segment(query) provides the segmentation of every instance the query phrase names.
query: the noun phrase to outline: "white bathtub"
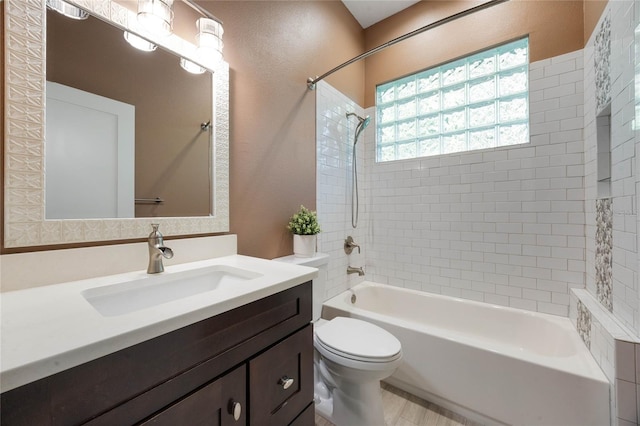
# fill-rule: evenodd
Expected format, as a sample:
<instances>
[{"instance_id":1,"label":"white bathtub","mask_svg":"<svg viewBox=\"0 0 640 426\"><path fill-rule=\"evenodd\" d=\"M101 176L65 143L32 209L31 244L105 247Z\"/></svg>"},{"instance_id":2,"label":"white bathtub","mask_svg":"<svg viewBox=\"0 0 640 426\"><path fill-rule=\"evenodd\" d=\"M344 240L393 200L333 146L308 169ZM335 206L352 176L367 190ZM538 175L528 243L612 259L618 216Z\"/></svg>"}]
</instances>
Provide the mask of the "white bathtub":
<instances>
[{"instance_id":1,"label":"white bathtub","mask_svg":"<svg viewBox=\"0 0 640 426\"><path fill-rule=\"evenodd\" d=\"M569 319L389 286L366 281L356 287L325 302L322 317L346 316L367 320L393 333L402 343L404 362L387 382L409 392L486 424L582 426L591 425L609 425L609 383L583 343ZM357 296L355 304L350 301L353 293Z\"/></svg>"}]
</instances>

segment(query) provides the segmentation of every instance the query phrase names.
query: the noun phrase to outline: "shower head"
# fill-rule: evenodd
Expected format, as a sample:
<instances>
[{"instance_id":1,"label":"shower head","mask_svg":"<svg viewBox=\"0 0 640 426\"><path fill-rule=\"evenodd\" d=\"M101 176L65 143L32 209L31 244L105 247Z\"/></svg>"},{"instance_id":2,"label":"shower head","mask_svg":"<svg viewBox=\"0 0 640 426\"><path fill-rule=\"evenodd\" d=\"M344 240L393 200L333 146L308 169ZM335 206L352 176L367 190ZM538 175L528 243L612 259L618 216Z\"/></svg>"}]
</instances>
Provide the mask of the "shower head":
<instances>
[{"instance_id":1,"label":"shower head","mask_svg":"<svg viewBox=\"0 0 640 426\"><path fill-rule=\"evenodd\" d=\"M365 118L362 117L353 112L348 112L350 113L346 113L346 117L348 118L352 116L354 116L358 119L359 123L360 124L369 119L369 115Z\"/></svg>"},{"instance_id":2,"label":"shower head","mask_svg":"<svg viewBox=\"0 0 640 426\"><path fill-rule=\"evenodd\" d=\"M361 128L362 129L366 128L370 123L371 119L370 116L367 115L364 119L362 119L359 117L360 120L359 125Z\"/></svg>"},{"instance_id":3,"label":"shower head","mask_svg":"<svg viewBox=\"0 0 640 426\"><path fill-rule=\"evenodd\" d=\"M365 127L367 127L370 122L371 118L368 115L363 118L364 117L359 116L354 113L349 113L357 117L358 121L359 121L358 126Z\"/></svg>"},{"instance_id":4,"label":"shower head","mask_svg":"<svg viewBox=\"0 0 640 426\"><path fill-rule=\"evenodd\" d=\"M358 117L360 121L356 128L355 139L354 144L357 143L358 138L361 132L369 125L370 121L371 121L370 116L366 116L363 120L359 117Z\"/></svg>"},{"instance_id":5,"label":"shower head","mask_svg":"<svg viewBox=\"0 0 640 426\"><path fill-rule=\"evenodd\" d=\"M358 120L359 122L357 125L355 130L354 145L357 143L360 133L369 125L371 120L370 116L362 117L352 112L346 114L347 118L351 116L355 116Z\"/></svg>"}]
</instances>

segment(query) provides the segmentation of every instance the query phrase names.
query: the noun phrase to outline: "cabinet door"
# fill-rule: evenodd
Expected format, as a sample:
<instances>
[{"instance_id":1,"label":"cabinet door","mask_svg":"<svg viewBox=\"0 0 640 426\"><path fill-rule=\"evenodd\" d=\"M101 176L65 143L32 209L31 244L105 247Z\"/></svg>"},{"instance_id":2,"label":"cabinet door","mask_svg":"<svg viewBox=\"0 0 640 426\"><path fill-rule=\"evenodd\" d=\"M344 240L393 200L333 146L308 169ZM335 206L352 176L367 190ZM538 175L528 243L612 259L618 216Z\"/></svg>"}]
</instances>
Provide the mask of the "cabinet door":
<instances>
[{"instance_id":1,"label":"cabinet door","mask_svg":"<svg viewBox=\"0 0 640 426\"><path fill-rule=\"evenodd\" d=\"M290 424L313 400L313 327L309 325L274 346L249 362L249 376L250 424L254 426L267 425L281 426Z\"/></svg>"},{"instance_id":2,"label":"cabinet door","mask_svg":"<svg viewBox=\"0 0 640 426\"><path fill-rule=\"evenodd\" d=\"M293 422L288 425L290 426L315 426L315 405L312 403L307 406L307 407Z\"/></svg>"},{"instance_id":3,"label":"cabinet door","mask_svg":"<svg viewBox=\"0 0 640 426\"><path fill-rule=\"evenodd\" d=\"M140 424L146 426L178 426L182 425L195 426L208 426L221 425L225 426L238 425L246 425L246 364L245 364L179 401Z\"/></svg>"}]
</instances>

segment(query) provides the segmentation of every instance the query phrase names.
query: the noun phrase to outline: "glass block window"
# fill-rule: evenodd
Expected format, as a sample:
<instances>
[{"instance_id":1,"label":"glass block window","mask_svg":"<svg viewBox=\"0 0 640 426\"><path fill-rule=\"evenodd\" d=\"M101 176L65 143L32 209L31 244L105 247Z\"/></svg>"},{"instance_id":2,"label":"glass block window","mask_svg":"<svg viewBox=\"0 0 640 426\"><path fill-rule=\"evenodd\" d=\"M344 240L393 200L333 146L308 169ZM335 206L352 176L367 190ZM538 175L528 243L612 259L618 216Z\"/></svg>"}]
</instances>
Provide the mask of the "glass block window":
<instances>
[{"instance_id":1,"label":"glass block window","mask_svg":"<svg viewBox=\"0 0 640 426\"><path fill-rule=\"evenodd\" d=\"M520 144L529 142L528 61L528 38L524 38L378 86L376 90L377 122L376 136L377 152L377 161L381 162Z\"/></svg>"}]
</instances>

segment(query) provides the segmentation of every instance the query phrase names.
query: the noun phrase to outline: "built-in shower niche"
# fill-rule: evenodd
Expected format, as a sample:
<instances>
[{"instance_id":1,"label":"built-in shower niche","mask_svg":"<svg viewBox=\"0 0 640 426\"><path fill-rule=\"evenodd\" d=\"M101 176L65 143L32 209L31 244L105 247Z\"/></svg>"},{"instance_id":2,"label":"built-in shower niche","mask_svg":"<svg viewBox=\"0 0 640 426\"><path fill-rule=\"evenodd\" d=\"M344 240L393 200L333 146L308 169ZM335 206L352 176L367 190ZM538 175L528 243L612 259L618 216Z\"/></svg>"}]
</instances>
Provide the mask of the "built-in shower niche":
<instances>
[{"instance_id":1,"label":"built-in shower niche","mask_svg":"<svg viewBox=\"0 0 640 426\"><path fill-rule=\"evenodd\" d=\"M597 189L596 212L596 233L595 237L596 247L595 259L596 277L596 296L600 303L609 311L613 312L612 293L612 259L613 245L612 238L613 218L611 192L611 105L609 101L603 108L596 118L597 158Z\"/></svg>"}]
</instances>

